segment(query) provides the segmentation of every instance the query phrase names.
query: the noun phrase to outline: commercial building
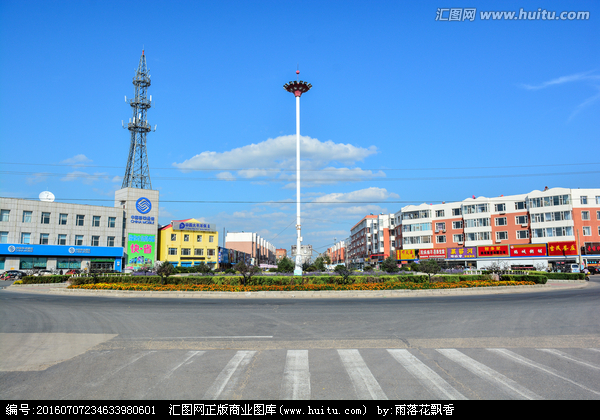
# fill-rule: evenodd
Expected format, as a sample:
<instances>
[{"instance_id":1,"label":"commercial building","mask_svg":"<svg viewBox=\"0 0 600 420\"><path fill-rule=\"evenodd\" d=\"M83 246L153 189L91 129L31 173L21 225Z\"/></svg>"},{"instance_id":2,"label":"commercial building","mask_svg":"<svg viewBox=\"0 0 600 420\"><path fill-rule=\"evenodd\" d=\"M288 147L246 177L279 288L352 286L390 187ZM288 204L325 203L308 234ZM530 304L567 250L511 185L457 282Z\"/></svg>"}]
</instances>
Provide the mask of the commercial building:
<instances>
[{"instance_id":1,"label":"commercial building","mask_svg":"<svg viewBox=\"0 0 600 420\"><path fill-rule=\"evenodd\" d=\"M225 240L225 248L242 252L250 255L251 260L250 263L254 265L265 264L267 265L276 264L276 250L275 246L257 234L252 232L227 232Z\"/></svg>"},{"instance_id":2,"label":"commercial building","mask_svg":"<svg viewBox=\"0 0 600 420\"><path fill-rule=\"evenodd\" d=\"M600 258L600 189L589 189L547 188L542 191L536 190L526 194L508 196L468 198L460 202L413 205L404 207L394 215L396 222L395 232L398 246L395 251L400 262L430 258L444 260L450 264L483 268L495 261L501 261L515 268L528 268L547 265L556 270L569 263L580 263L584 265L597 265Z\"/></svg>"},{"instance_id":3,"label":"commercial building","mask_svg":"<svg viewBox=\"0 0 600 420\"><path fill-rule=\"evenodd\" d=\"M218 249L218 233L214 224L201 222L195 219L182 220L173 221L168 225L160 228L159 233L158 246L159 250L158 257L159 261L167 261L176 266L189 267L203 263L207 264L213 268L217 267L219 254Z\"/></svg>"},{"instance_id":4,"label":"commercial building","mask_svg":"<svg viewBox=\"0 0 600 420\"><path fill-rule=\"evenodd\" d=\"M158 218L158 191L125 188L115 192L115 207L110 207L9 198L0 198L0 270L18 269L22 270L35 269L62 270L78 269L83 270L132 270L140 266L153 264L156 253L155 247L156 225Z\"/></svg>"},{"instance_id":5,"label":"commercial building","mask_svg":"<svg viewBox=\"0 0 600 420\"><path fill-rule=\"evenodd\" d=\"M365 264L370 265L376 265L391 255L396 248L396 240L395 219L393 214L385 214L375 215L371 214L366 216L353 226L350 232L350 244L347 250L347 260L351 267L358 268L363 268Z\"/></svg>"}]
</instances>

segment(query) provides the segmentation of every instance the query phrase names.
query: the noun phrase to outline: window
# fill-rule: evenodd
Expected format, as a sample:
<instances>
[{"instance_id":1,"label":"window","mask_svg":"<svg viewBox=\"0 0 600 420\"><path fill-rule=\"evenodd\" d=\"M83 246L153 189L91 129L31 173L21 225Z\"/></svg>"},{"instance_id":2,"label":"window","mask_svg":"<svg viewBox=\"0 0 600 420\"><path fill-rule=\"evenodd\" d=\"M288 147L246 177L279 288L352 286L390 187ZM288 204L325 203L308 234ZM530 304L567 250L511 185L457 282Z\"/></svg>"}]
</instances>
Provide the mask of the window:
<instances>
[{"instance_id":1,"label":"window","mask_svg":"<svg viewBox=\"0 0 600 420\"><path fill-rule=\"evenodd\" d=\"M111 228L115 228L116 224L116 217L108 217L108 227Z\"/></svg>"},{"instance_id":2,"label":"window","mask_svg":"<svg viewBox=\"0 0 600 420\"><path fill-rule=\"evenodd\" d=\"M515 210L522 210L526 209L526 201L523 201L519 202L515 202Z\"/></svg>"},{"instance_id":3,"label":"window","mask_svg":"<svg viewBox=\"0 0 600 420\"><path fill-rule=\"evenodd\" d=\"M600 206L600 196L596 196L595 199L596 197L596 204L599 204Z\"/></svg>"},{"instance_id":4,"label":"window","mask_svg":"<svg viewBox=\"0 0 600 420\"><path fill-rule=\"evenodd\" d=\"M435 230L436 232L441 231L445 231L445 222L437 222L439 223L435 223Z\"/></svg>"},{"instance_id":5,"label":"window","mask_svg":"<svg viewBox=\"0 0 600 420\"><path fill-rule=\"evenodd\" d=\"M115 237L113 236L108 236L107 239L107 247L114 247L115 245Z\"/></svg>"},{"instance_id":6,"label":"window","mask_svg":"<svg viewBox=\"0 0 600 420\"><path fill-rule=\"evenodd\" d=\"M94 227L100 227L100 216L93 216L92 225Z\"/></svg>"},{"instance_id":7,"label":"window","mask_svg":"<svg viewBox=\"0 0 600 420\"><path fill-rule=\"evenodd\" d=\"M521 216L516 216L515 219L515 223L518 224L523 225L528 223L528 219L527 215L523 215Z\"/></svg>"},{"instance_id":8,"label":"window","mask_svg":"<svg viewBox=\"0 0 600 420\"><path fill-rule=\"evenodd\" d=\"M84 226L84 215L77 215L76 218L76 226Z\"/></svg>"},{"instance_id":9,"label":"window","mask_svg":"<svg viewBox=\"0 0 600 420\"><path fill-rule=\"evenodd\" d=\"M436 236L436 243L446 243L446 236L444 235L440 235Z\"/></svg>"},{"instance_id":10,"label":"window","mask_svg":"<svg viewBox=\"0 0 600 420\"><path fill-rule=\"evenodd\" d=\"M517 239L528 239L529 237L529 231L527 230L520 230L516 232L516 235Z\"/></svg>"},{"instance_id":11,"label":"window","mask_svg":"<svg viewBox=\"0 0 600 420\"><path fill-rule=\"evenodd\" d=\"M50 213L48 212L42 212L41 219L41 224L50 224Z\"/></svg>"},{"instance_id":12,"label":"window","mask_svg":"<svg viewBox=\"0 0 600 420\"><path fill-rule=\"evenodd\" d=\"M40 235L40 239L39 244L43 245L47 245L49 242L49 234L47 233L41 233Z\"/></svg>"},{"instance_id":13,"label":"window","mask_svg":"<svg viewBox=\"0 0 600 420\"><path fill-rule=\"evenodd\" d=\"M203 236L201 235L197 235L197 242L202 242L202 240Z\"/></svg>"},{"instance_id":14,"label":"window","mask_svg":"<svg viewBox=\"0 0 600 420\"><path fill-rule=\"evenodd\" d=\"M1 211L0 209L0 222L8 222L9 220L9 216L10 210L6 210L2 209Z\"/></svg>"},{"instance_id":15,"label":"window","mask_svg":"<svg viewBox=\"0 0 600 420\"><path fill-rule=\"evenodd\" d=\"M477 219L467 219L466 222L466 227L470 228L475 227L479 227L490 226L490 219L488 218L481 218Z\"/></svg>"},{"instance_id":16,"label":"window","mask_svg":"<svg viewBox=\"0 0 600 420\"><path fill-rule=\"evenodd\" d=\"M168 248L168 255L177 255L177 248Z\"/></svg>"},{"instance_id":17,"label":"window","mask_svg":"<svg viewBox=\"0 0 600 420\"><path fill-rule=\"evenodd\" d=\"M23 211L23 217L22 222L25 223L31 223L32 221L32 211Z\"/></svg>"},{"instance_id":18,"label":"window","mask_svg":"<svg viewBox=\"0 0 600 420\"><path fill-rule=\"evenodd\" d=\"M453 241L456 243L462 243L464 240L464 235L462 234L457 234L453 235Z\"/></svg>"},{"instance_id":19,"label":"window","mask_svg":"<svg viewBox=\"0 0 600 420\"><path fill-rule=\"evenodd\" d=\"M581 212L582 218L582 220L590 220L590 215L589 211L583 211Z\"/></svg>"},{"instance_id":20,"label":"window","mask_svg":"<svg viewBox=\"0 0 600 420\"><path fill-rule=\"evenodd\" d=\"M588 204L587 196L581 196L580 199L580 203L583 204Z\"/></svg>"},{"instance_id":21,"label":"window","mask_svg":"<svg viewBox=\"0 0 600 420\"><path fill-rule=\"evenodd\" d=\"M461 210L463 209L459 208L454 208L456 209L452 209L452 215L454 216L458 216L462 215L462 211Z\"/></svg>"},{"instance_id":22,"label":"window","mask_svg":"<svg viewBox=\"0 0 600 420\"><path fill-rule=\"evenodd\" d=\"M75 245L78 246L83 246L83 235L76 235L75 238Z\"/></svg>"},{"instance_id":23,"label":"window","mask_svg":"<svg viewBox=\"0 0 600 420\"><path fill-rule=\"evenodd\" d=\"M204 249L194 249L194 255L197 256L203 256L204 254Z\"/></svg>"},{"instance_id":24,"label":"window","mask_svg":"<svg viewBox=\"0 0 600 420\"><path fill-rule=\"evenodd\" d=\"M466 240L469 241L477 241L490 240L490 232L475 232L471 233L467 233L466 236Z\"/></svg>"},{"instance_id":25,"label":"window","mask_svg":"<svg viewBox=\"0 0 600 420\"><path fill-rule=\"evenodd\" d=\"M539 198L535 198L529 199L529 208L543 207L563 205L570 205L570 200L568 195L560 195L558 196L554 196Z\"/></svg>"},{"instance_id":26,"label":"window","mask_svg":"<svg viewBox=\"0 0 600 420\"><path fill-rule=\"evenodd\" d=\"M506 204L504 203L500 203L502 204L495 204L495 211L498 212L505 212L506 210Z\"/></svg>"},{"instance_id":27,"label":"window","mask_svg":"<svg viewBox=\"0 0 600 420\"><path fill-rule=\"evenodd\" d=\"M187 234L184 234L184 241L187 242L189 241L189 236L191 235Z\"/></svg>"},{"instance_id":28,"label":"window","mask_svg":"<svg viewBox=\"0 0 600 420\"><path fill-rule=\"evenodd\" d=\"M583 229L583 235L586 236L591 236L591 227L587 226L584 226Z\"/></svg>"},{"instance_id":29,"label":"window","mask_svg":"<svg viewBox=\"0 0 600 420\"><path fill-rule=\"evenodd\" d=\"M436 210L435 212L435 216L438 217L444 217L445 213L445 211L443 210Z\"/></svg>"},{"instance_id":30,"label":"window","mask_svg":"<svg viewBox=\"0 0 600 420\"><path fill-rule=\"evenodd\" d=\"M506 226L507 224L507 218L505 217L495 218L495 226Z\"/></svg>"},{"instance_id":31,"label":"window","mask_svg":"<svg viewBox=\"0 0 600 420\"><path fill-rule=\"evenodd\" d=\"M101 237L97 236L92 236L91 245L92 246L99 246L99 238Z\"/></svg>"},{"instance_id":32,"label":"window","mask_svg":"<svg viewBox=\"0 0 600 420\"><path fill-rule=\"evenodd\" d=\"M30 244L31 242L31 233L27 233L23 232L25 233L21 233L21 244Z\"/></svg>"},{"instance_id":33,"label":"window","mask_svg":"<svg viewBox=\"0 0 600 420\"><path fill-rule=\"evenodd\" d=\"M452 225L453 229L462 229L463 227L463 221L455 221L451 223L453 224Z\"/></svg>"},{"instance_id":34,"label":"window","mask_svg":"<svg viewBox=\"0 0 600 420\"><path fill-rule=\"evenodd\" d=\"M60 245L66 245L67 237L67 235L65 234L59 234L58 237L57 244Z\"/></svg>"},{"instance_id":35,"label":"window","mask_svg":"<svg viewBox=\"0 0 600 420\"><path fill-rule=\"evenodd\" d=\"M63 213L59 214L59 225L66 225L67 223L67 214L61 214Z\"/></svg>"},{"instance_id":36,"label":"window","mask_svg":"<svg viewBox=\"0 0 600 420\"><path fill-rule=\"evenodd\" d=\"M532 229L532 238L545 237L554 237L569 236L573 236L573 227L557 227L555 228L544 228Z\"/></svg>"},{"instance_id":37,"label":"window","mask_svg":"<svg viewBox=\"0 0 600 420\"><path fill-rule=\"evenodd\" d=\"M177 239L177 235L175 234L171 234L171 241L176 241Z\"/></svg>"},{"instance_id":38,"label":"window","mask_svg":"<svg viewBox=\"0 0 600 420\"><path fill-rule=\"evenodd\" d=\"M498 241L503 240L507 240L508 238L508 232L506 231L502 231L500 232L496 232L496 240Z\"/></svg>"},{"instance_id":39,"label":"window","mask_svg":"<svg viewBox=\"0 0 600 420\"><path fill-rule=\"evenodd\" d=\"M8 232L0 232L0 243L8 243Z\"/></svg>"},{"instance_id":40,"label":"window","mask_svg":"<svg viewBox=\"0 0 600 420\"><path fill-rule=\"evenodd\" d=\"M600 211L597 211L596 216L597 220L600 220Z\"/></svg>"},{"instance_id":41,"label":"window","mask_svg":"<svg viewBox=\"0 0 600 420\"><path fill-rule=\"evenodd\" d=\"M181 251L181 255L183 256L187 256L191 255L191 249L189 248L182 248Z\"/></svg>"},{"instance_id":42,"label":"window","mask_svg":"<svg viewBox=\"0 0 600 420\"><path fill-rule=\"evenodd\" d=\"M209 236L209 241L210 243L214 242L214 236L210 235L212 236Z\"/></svg>"},{"instance_id":43,"label":"window","mask_svg":"<svg viewBox=\"0 0 600 420\"><path fill-rule=\"evenodd\" d=\"M463 214L469 214L478 213L489 212L489 205L486 203L482 204L464 205L463 208Z\"/></svg>"},{"instance_id":44,"label":"window","mask_svg":"<svg viewBox=\"0 0 600 420\"><path fill-rule=\"evenodd\" d=\"M215 250L213 249L208 249L207 252L207 256L209 256L210 257L215 255Z\"/></svg>"}]
</instances>

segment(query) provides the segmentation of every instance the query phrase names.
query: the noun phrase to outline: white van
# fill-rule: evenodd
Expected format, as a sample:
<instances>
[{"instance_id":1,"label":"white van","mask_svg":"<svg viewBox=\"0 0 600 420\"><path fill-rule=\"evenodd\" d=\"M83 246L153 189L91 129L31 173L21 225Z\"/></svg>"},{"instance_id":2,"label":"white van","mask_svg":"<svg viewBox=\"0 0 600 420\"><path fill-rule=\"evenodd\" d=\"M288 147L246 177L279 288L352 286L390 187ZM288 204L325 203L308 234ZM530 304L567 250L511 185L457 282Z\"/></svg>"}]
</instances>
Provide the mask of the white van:
<instances>
[{"instance_id":1,"label":"white van","mask_svg":"<svg viewBox=\"0 0 600 420\"><path fill-rule=\"evenodd\" d=\"M579 273L580 271L580 269L579 264L570 264L570 272L573 273Z\"/></svg>"}]
</instances>

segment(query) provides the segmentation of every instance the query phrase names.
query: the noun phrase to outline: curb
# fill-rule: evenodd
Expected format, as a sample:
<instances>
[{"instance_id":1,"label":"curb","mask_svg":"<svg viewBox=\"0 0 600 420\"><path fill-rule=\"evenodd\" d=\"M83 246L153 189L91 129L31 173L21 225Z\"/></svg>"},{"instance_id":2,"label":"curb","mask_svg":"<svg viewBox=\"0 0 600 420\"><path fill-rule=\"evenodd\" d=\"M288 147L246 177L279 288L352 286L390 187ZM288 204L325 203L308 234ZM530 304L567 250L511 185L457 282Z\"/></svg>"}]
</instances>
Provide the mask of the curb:
<instances>
[{"instance_id":1,"label":"curb","mask_svg":"<svg viewBox=\"0 0 600 420\"><path fill-rule=\"evenodd\" d=\"M497 286L451 289L416 290L351 291L282 291L236 292L216 292L188 291L175 292L153 291L94 290L66 289L67 284L37 285L11 285L7 289L29 289L21 291L28 291L60 295L96 296L117 297L183 298L236 299L255 299L270 298L293 299L324 298L330 299L335 298L394 298L469 295L520 293L524 292L562 290L566 288L585 288L590 283L583 280L565 280L558 284L554 281L550 284L540 285L512 286Z\"/></svg>"}]
</instances>

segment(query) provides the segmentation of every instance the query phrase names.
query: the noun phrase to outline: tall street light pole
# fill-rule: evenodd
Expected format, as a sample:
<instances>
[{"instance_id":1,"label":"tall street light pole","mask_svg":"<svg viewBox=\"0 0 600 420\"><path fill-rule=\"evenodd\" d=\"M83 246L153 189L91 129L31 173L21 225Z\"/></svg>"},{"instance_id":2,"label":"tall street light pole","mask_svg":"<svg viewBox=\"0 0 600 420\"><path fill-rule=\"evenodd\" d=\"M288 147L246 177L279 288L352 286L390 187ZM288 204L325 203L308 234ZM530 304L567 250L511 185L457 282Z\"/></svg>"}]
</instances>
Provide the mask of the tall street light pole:
<instances>
[{"instance_id":1,"label":"tall street light pole","mask_svg":"<svg viewBox=\"0 0 600 420\"><path fill-rule=\"evenodd\" d=\"M302 241L301 232L300 201L300 99L301 95L312 88L312 84L302 81L294 80L284 85L284 89L295 95L296 101L296 177L297 209L297 221L296 225L297 233L297 238L296 253L294 275L302 275L301 243ZM299 70L297 70L295 74L299 75Z\"/></svg>"}]
</instances>

